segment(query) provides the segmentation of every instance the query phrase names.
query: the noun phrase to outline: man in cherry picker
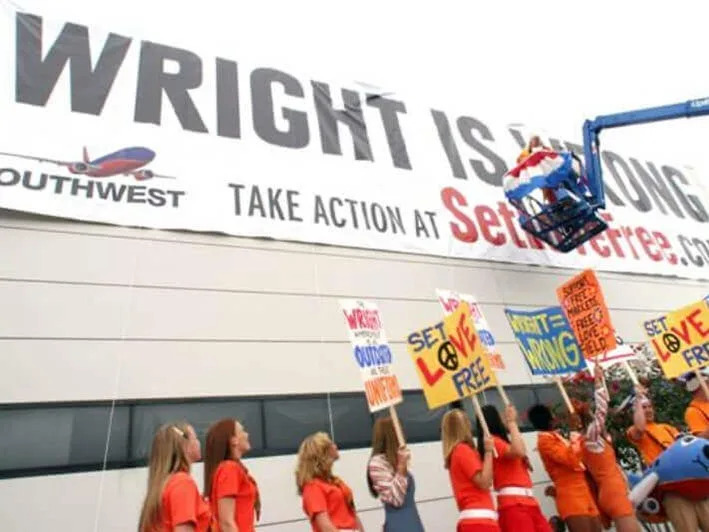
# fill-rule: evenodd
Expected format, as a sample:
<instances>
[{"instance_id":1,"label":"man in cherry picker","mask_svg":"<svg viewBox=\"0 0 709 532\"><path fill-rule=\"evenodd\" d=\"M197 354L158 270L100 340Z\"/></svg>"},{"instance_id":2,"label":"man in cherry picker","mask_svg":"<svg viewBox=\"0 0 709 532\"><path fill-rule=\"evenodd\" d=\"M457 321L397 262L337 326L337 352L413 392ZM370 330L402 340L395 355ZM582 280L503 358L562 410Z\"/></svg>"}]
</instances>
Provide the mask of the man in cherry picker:
<instances>
[{"instance_id":1,"label":"man in cherry picker","mask_svg":"<svg viewBox=\"0 0 709 532\"><path fill-rule=\"evenodd\" d=\"M544 202L548 204L555 204L559 199L558 191L562 188L577 195L586 196L588 192L586 181L583 173L581 162L575 154L568 152L560 152L543 144L539 135L534 134L529 139L528 143L518 156L516 161L517 165L508 171L503 180L504 187L508 197L510 192L519 187L516 195L526 196L536 188L541 188ZM548 186L539 186L539 181L544 182Z\"/></svg>"},{"instance_id":2,"label":"man in cherry picker","mask_svg":"<svg viewBox=\"0 0 709 532\"><path fill-rule=\"evenodd\" d=\"M533 134L530 138L527 144L517 157L516 162L519 165L530 155L534 152L542 150L549 151L554 151L543 144L539 135ZM556 202L556 196L552 188L542 188L544 200L550 204Z\"/></svg>"}]
</instances>

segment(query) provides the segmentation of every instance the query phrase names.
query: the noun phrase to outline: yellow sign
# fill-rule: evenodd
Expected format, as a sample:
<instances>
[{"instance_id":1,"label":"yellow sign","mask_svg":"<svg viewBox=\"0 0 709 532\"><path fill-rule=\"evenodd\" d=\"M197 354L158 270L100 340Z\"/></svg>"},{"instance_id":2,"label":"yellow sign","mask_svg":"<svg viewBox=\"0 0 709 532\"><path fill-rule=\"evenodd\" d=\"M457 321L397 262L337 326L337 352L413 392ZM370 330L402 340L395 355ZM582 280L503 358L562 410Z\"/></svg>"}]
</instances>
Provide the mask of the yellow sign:
<instances>
[{"instance_id":1,"label":"yellow sign","mask_svg":"<svg viewBox=\"0 0 709 532\"><path fill-rule=\"evenodd\" d=\"M433 409L496 385L495 375L491 368L485 349L473 324L469 305L462 301L453 313L434 325L413 332L407 338L407 349L414 363L429 409Z\"/></svg>"},{"instance_id":2,"label":"yellow sign","mask_svg":"<svg viewBox=\"0 0 709 532\"><path fill-rule=\"evenodd\" d=\"M665 375L668 379L675 378L684 373L709 365L709 306L702 300L656 319L644 322L644 328Z\"/></svg>"}]
</instances>

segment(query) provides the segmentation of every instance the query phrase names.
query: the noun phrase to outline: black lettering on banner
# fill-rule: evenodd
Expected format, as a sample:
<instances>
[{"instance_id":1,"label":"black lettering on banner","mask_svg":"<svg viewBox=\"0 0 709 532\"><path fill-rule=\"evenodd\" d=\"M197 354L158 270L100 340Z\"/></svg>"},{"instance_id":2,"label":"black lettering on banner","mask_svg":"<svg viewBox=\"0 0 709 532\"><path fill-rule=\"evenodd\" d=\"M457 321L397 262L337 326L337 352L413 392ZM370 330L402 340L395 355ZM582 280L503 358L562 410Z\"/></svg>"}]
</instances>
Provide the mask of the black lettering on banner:
<instances>
[{"instance_id":1,"label":"black lettering on banner","mask_svg":"<svg viewBox=\"0 0 709 532\"><path fill-rule=\"evenodd\" d=\"M100 198L105 200L110 198L113 202L118 202L122 200L125 191L125 187L121 185L120 187L112 182L96 182L98 195Z\"/></svg>"},{"instance_id":2,"label":"black lettering on banner","mask_svg":"<svg viewBox=\"0 0 709 532\"><path fill-rule=\"evenodd\" d=\"M509 133L510 133L513 138L517 143L520 149L520 150L525 148L526 146L526 141L520 131L514 128L508 128Z\"/></svg>"},{"instance_id":3,"label":"black lettering on banner","mask_svg":"<svg viewBox=\"0 0 709 532\"><path fill-rule=\"evenodd\" d=\"M328 84L321 82L311 81L319 128L322 151L328 154L342 155L338 126L340 122L348 128L353 140L355 159L372 161L373 158L359 96L357 92L342 88L342 96L344 103L344 110L334 110L333 103Z\"/></svg>"},{"instance_id":4,"label":"black lettering on banner","mask_svg":"<svg viewBox=\"0 0 709 532\"><path fill-rule=\"evenodd\" d=\"M678 235L678 239L684 251L685 256L696 266L704 266L704 261L700 255L694 255L689 251L693 247L689 239L682 235ZM685 259L682 259L683 263L685 263Z\"/></svg>"},{"instance_id":5,"label":"black lettering on banner","mask_svg":"<svg viewBox=\"0 0 709 532\"><path fill-rule=\"evenodd\" d=\"M148 202L151 206L160 207L164 206L166 203L166 199L163 191L159 189L150 188L148 192L149 197Z\"/></svg>"},{"instance_id":6,"label":"black lettering on banner","mask_svg":"<svg viewBox=\"0 0 709 532\"><path fill-rule=\"evenodd\" d=\"M629 159L635 171L640 178L655 204L663 214L667 214L667 206L678 218L684 218L684 216L666 183L662 178L654 164L650 162L645 162L650 173L642 166L638 160L634 158Z\"/></svg>"},{"instance_id":7,"label":"black lettering on banner","mask_svg":"<svg viewBox=\"0 0 709 532\"><path fill-rule=\"evenodd\" d=\"M333 225L337 227L343 227L347 224L344 218L338 218L336 212L335 207L336 203L339 207L343 207L343 203L341 199L336 197L330 199L329 205L330 209L330 214L332 221Z\"/></svg>"},{"instance_id":8,"label":"black lettering on banner","mask_svg":"<svg viewBox=\"0 0 709 532\"><path fill-rule=\"evenodd\" d=\"M128 190L127 203L146 203L145 195L146 187L142 186L130 186Z\"/></svg>"},{"instance_id":9,"label":"black lettering on banner","mask_svg":"<svg viewBox=\"0 0 709 532\"><path fill-rule=\"evenodd\" d=\"M414 209L415 225L415 233L416 237L420 237L423 234L426 238L430 238L430 236L423 217L419 212L418 209Z\"/></svg>"},{"instance_id":10,"label":"black lettering on banner","mask_svg":"<svg viewBox=\"0 0 709 532\"><path fill-rule=\"evenodd\" d=\"M487 170L484 163L480 159L472 158L468 160L478 178L487 183L494 186L502 186L502 178L508 169L505 161L482 142L475 137L474 131L478 132L484 141L495 141L488 127L477 119L467 116L460 116L457 121L457 125L461 136L465 143L476 151L492 165L492 171Z\"/></svg>"},{"instance_id":11,"label":"black lettering on banner","mask_svg":"<svg viewBox=\"0 0 709 532\"><path fill-rule=\"evenodd\" d=\"M603 183L604 193L610 202L617 206L624 206L625 204L612 187L612 183L608 180L603 179ZM585 163L585 159L583 146L567 141L564 142L569 151L575 154L583 161L586 168L587 168L587 164Z\"/></svg>"},{"instance_id":12,"label":"black lettering on banner","mask_svg":"<svg viewBox=\"0 0 709 532\"><path fill-rule=\"evenodd\" d=\"M188 92L202 84L202 63L200 57L192 52L155 43L143 41L141 46L134 120L141 123L161 124L162 102L163 91L167 96L183 129L197 132L208 133L207 129L194 102ZM179 70L176 74L165 72L164 65L166 59L179 63Z\"/></svg>"},{"instance_id":13,"label":"black lettering on banner","mask_svg":"<svg viewBox=\"0 0 709 532\"><path fill-rule=\"evenodd\" d=\"M67 177L63 176L52 175L48 177L55 182L54 194L61 194L63 191L63 187L64 183L71 182L72 178Z\"/></svg>"},{"instance_id":14,"label":"black lettering on banner","mask_svg":"<svg viewBox=\"0 0 709 532\"><path fill-rule=\"evenodd\" d=\"M240 192L244 187L244 185L240 184L229 183L228 186L233 189L234 199L234 212L236 216L241 216L241 201Z\"/></svg>"},{"instance_id":15,"label":"black lettering on banner","mask_svg":"<svg viewBox=\"0 0 709 532\"><path fill-rule=\"evenodd\" d=\"M697 221L701 222L705 222L709 220L709 215L701 201L697 196L689 194L685 194L678 182L678 181L685 185L690 183L684 174L676 168L666 165L662 166L663 173L679 200L681 205L690 216Z\"/></svg>"},{"instance_id":16,"label":"black lettering on banner","mask_svg":"<svg viewBox=\"0 0 709 532\"><path fill-rule=\"evenodd\" d=\"M295 190L286 190L286 196L288 211L288 220L293 221L301 222L304 220L296 214L297 209L299 209L300 205L296 200L299 195L299 192Z\"/></svg>"},{"instance_id":17,"label":"black lettering on banner","mask_svg":"<svg viewBox=\"0 0 709 532\"><path fill-rule=\"evenodd\" d=\"M46 173L41 173L39 177L39 182L35 184L32 183L32 177L33 173L30 171L25 171L23 175L22 184L24 188L31 190L43 190L46 186L48 177Z\"/></svg>"},{"instance_id":18,"label":"black lettering on banner","mask_svg":"<svg viewBox=\"0 0 709 532\"><path fill-rule=\"evenodd\" d=\"M43 61L42 56L43 21L41 17L25 13L16 13L16 76L15 98L17 102L40 106L45 106L67 62L70 62L70 92L72 111L96 115L101 113L107 97L131 43L130 38L110 33L93 70L88 31L86 26L69 23L65 24L56 40L49 49Z\"/></svg>"},{"instance_id":19,"label":"black lettering on banner","mask_svg":"<svg viewBox=\"0 0 709 532\"><path fill-rule=\"evenodd\" d=\"M549 143L553 150L558 151L563 151L564 147L560 141L554 138L549 138Z\"/></svg>"},{"instance_id":20,"label":"black lettering on banner","mask_svg":"<svg viewBox=\"0 0 709 532\"><path fill-rule=\"evenodd\" d=\"M240 138L240 117L239 98L238 75L238 67L236 62L220 58L216 58L216 80L217 102L217 135L230 138Z\"/></svg>"},{"instance_id":21,"label":"black lettering on banner","mask_svg":"<svg viewBox=\"0 0 709 532\"><path fill-rule=\"evenodd\" d=\"M696 237L692 239L692 243L696 249L700 252L702 257L709 263L709 248L706 242Z\"/></svg>"},{"instance_id":22,"label":"black lettering on banner","mask_svg":"<svg viewBox=\"0 0 709 532\"><path fill-rule=\"evenodd\" d=\"M316 224L323 223L328 226L330 225L330 220L328 219L327 212L323 203L322 199L319 194L316 194L314 198L314 223Z\"/></svg>"},{"instance_id":23,"label":"black lettering on banner","mask_svg":"<svg viewBox=\"0 0 709 532\"><path fill-rule=\"evenodd\" d=\"M21 178L20 174L17 170L10 168L4 168L0 170L0 185L7 186L12 186L16 185L20 182ZM5 176L9 174L10 178Z\"/></svg>"},{"instance_id":24,"label":"black lettering on banner","mask_svg":"<svg viewBox=\"0 0 709 532\"><path fill-rule=\"evenodd\" d=\"M379 109L394 167L408 169L412 169L397 113L406 113L406 108L404 103L400 101L389 99L376 95L368 95L366 100L368 105Z\"/></svg>"},{"instance_id":25,"label":"black lettering on banner","mask_svg":"<svg viewBox=\"0 0 709 532\"><path fill-rule=\"evenodd\" d=\"M646 212L652 209L649 198L636 179L627 163L618 154L606 150L602 152L602 157L625 198L636 209L641 212ZM631 195L621 177L617 167L620 167L637 196L637 199Z\"/></svg>"},{"instance_id":26,"label":"black lettering on banner","mask_svg":"<svg viewBox=\"0 0 709 532\"><path fill-rule=\"evenodd\" d=\"M285 107L280 108L281 117L289 125L285 131L278 130L275 123L275 114L273 92L274 85L278 84L282 87L286 95L303 98L304 94L303 88L299 81L289 74L278 70L266 68L257 68L251 74L252 115L254 130L261 139L271 144L291 148L302 148L308 145L310 140L310 135L306 113Z\"/></svg>"},{"instance_id":27,"label":"black lettering on banner","mask_svg":"<svg viewBox=\"0 0 709 532\"><path fill-rule=\"evenodd\" d=\"M452 134L449 122L444 112L431 109L431 113L438 133L439 139L447 157L453 176L462 179L468 179L461 160L459 152Z\"/></svg>"},{"instance_id":28,"label":"black lettering on banner","mask_svg":"<svg viewBox=\"0 0 709 532\"><path fill-rule=\"evenodd\" d=\"M92 180L88 180L86 183L82 184L81 180L75 178L72 180L71 193L74 196L78 196L80 191L88 198L93 198L93 191L95 182Z\"/></svg>"}]
</instances>

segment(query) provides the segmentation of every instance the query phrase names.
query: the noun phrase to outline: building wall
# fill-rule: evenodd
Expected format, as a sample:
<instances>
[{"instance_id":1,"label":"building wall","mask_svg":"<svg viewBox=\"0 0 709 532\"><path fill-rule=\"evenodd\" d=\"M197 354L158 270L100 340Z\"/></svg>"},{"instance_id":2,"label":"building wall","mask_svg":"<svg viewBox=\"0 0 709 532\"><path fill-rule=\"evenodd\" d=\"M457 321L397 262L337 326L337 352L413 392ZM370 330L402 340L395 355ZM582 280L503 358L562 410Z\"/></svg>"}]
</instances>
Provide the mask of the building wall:
<instances>
[{"instance_id":1,"label":"building wall","mask_svg":"<svg viewBox=\"0 0 709 532\"><path fill-rule=\"evenodd\" d=\"M0 375L0 414L21 407L40 413L45 406L134 401L253 397L360 392L361 380L351 361L347 332L337 304L340 297L365 298L378 303L395 357L395 369L405 390L420 388L402 341L409 332L442 317L434 289L447 288L476 295L510 369L499 376L505 385L529 385L543 382L530 376L503 313L503 307L530 308L555 304L555 287L573 271L511 265L180 232L169 232L82 223L1 211L0 220L0 346L4 368ZM19 476L0 470L0 510L6 530L128 530L134 528L145 483L145 468L132 468L47 475L42 469ZM641 321L706 296L706 283L668 278L598 273L618 332L627 341L643 340ZM263 527L272 530L307 530L293 484L294 455L284 454L247 460L264 491ZM438 442L412 444L420 509L429 530L452 530L456 512L441 462ZM377 503L366 492L363 471L367 448L344 450L337 471L353 486L368 529L374 530L383 517ZM3 453L20 461L57 444L36 428L28 417L6 420L2 433L10 436ZM534 452L535 478L539 491L547 480ZM81 434L68 417L65 437L76 440ZM548 499L540 496L549 515L553 512ZM526 435L530 450L534 447L534 434ZM37 511L36 500L45 501Z\"/></svg>"}]
</instances>

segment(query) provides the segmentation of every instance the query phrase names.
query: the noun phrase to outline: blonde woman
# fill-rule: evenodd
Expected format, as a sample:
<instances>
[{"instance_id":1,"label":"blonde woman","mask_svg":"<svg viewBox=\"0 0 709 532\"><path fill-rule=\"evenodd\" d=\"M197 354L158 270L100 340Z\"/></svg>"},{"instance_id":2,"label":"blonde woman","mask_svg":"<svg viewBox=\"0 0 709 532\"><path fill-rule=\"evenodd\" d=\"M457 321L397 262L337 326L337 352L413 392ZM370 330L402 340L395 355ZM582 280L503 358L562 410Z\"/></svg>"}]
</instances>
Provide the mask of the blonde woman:
<instances>
[{"instance_id":1,"label":"blonde woman","mask_svg":"<svg viewBox=\"0 0 709 532\"><path fill-rule=\"evenodd\" d=\"M148 478L148 488L140 516L139 532L207 532L211 516L208 504L202 499L196 484L190 474L191 463L201 460L200 443L192 426L185 423L166 424L158 429L154 437L150 454Z\"/></svg>"},{"instance_id":2,"label":"blonde woman","mask_svg":"<svg viewBox=\"0 0 709 532\"><path fill-rule=\"evenodd\" d=\"M494 506L490 489L493 483L493 454L494 442L492 438L484 438L484 455L483 459L474 446L471 422L466 414L460 409L449 410L443 417L441 429L444 463L449 472L450 481L460 514L457 526L457 532L499 532L498 516Z\"/></svg>"},{"instance_id":3,"label":"blonde woman","mask_svg":"<svg viewBox=\"0 0 709 532\"><path fill-rule=\"evenodd\" d=\"M260 517L260 498L257 484L241 461L243 455L251 449L248 433L240 422L233 419L222 419L211 426L207 433L204 466L204 493L209 496L212 512L216 522L213 532L255 532L254 522Z\"/></svg>"},{"instance_id":4,"label":"blonde woman","mask_svg":"<svg viewBox=\"0 0 709 532\"><path fill-rule=\"evenodd\" d=\"M365 531L356 513L352 491L345 482L332 474L333 463L339 458L338 449L325 432L319 432L305 438L300 445L295 476L298 492L302 497L304 511L311 523L313 532Z\"/></svg>"}]
</instances>

